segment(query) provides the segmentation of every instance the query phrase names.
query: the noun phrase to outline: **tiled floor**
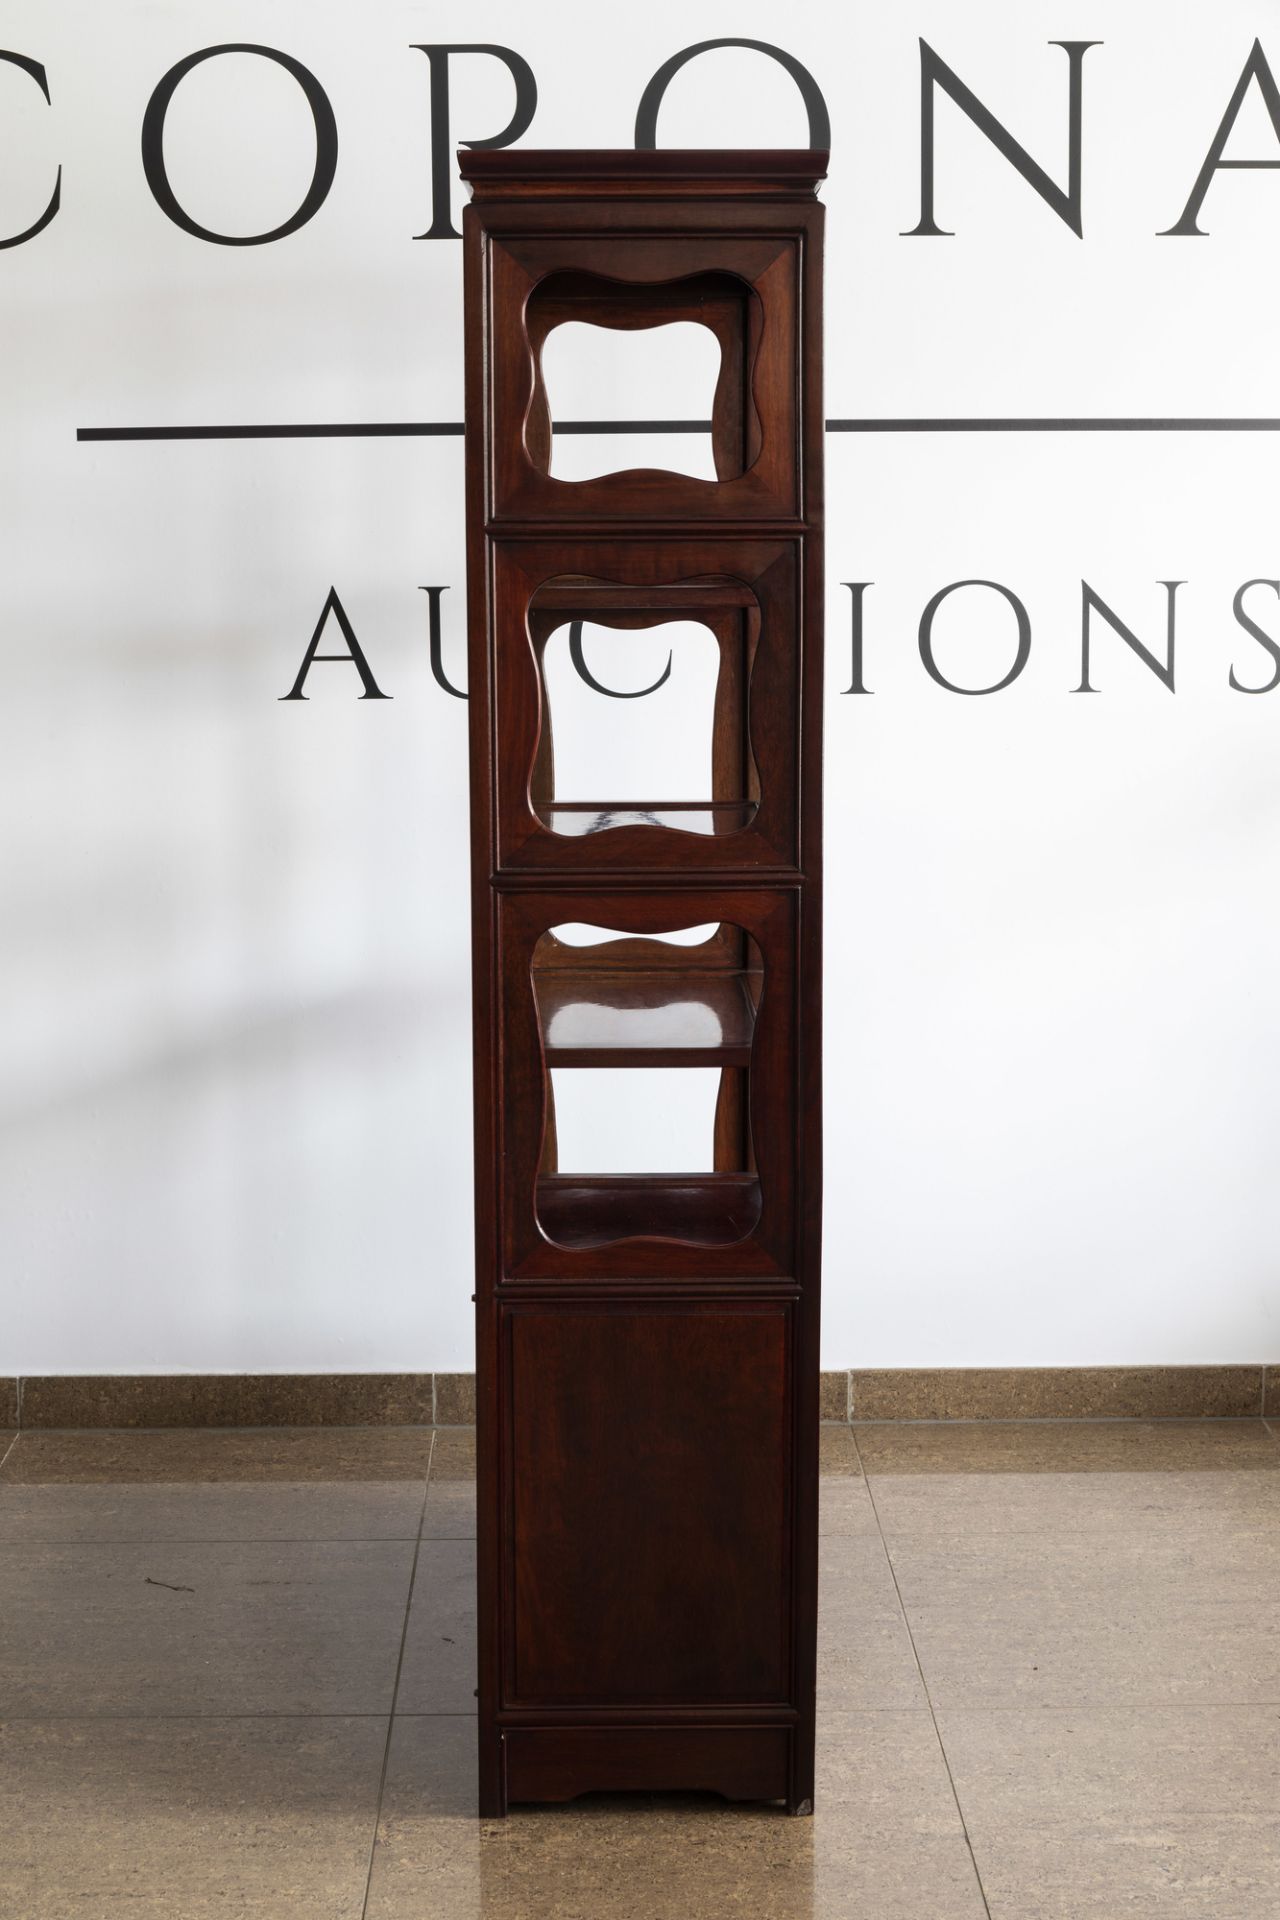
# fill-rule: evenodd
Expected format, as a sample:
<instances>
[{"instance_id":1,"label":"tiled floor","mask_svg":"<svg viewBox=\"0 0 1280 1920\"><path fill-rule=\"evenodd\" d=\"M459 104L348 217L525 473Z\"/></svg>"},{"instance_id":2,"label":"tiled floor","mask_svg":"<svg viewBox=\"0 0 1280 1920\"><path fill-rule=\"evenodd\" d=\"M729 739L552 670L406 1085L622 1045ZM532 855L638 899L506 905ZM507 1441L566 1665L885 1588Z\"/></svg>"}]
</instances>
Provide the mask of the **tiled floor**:
<instances>
[{"instance_id":1,"label":"tiled floor","mask_svg":"<svg viewBox=\"0 0 1280 1920\"><path fill-rule=\"evenodd\" d=\"M586 1801L483 1826L474 1819L472 1442L465 1429L23 1434L0 1463L0 1912L28 1920L511 1920L829 1920L1276 1920L1280 1912L1280 1435L1260 1421L824 1428L819 1799L812 1821L688 1798Z\"/></svg>"}]
</instances>

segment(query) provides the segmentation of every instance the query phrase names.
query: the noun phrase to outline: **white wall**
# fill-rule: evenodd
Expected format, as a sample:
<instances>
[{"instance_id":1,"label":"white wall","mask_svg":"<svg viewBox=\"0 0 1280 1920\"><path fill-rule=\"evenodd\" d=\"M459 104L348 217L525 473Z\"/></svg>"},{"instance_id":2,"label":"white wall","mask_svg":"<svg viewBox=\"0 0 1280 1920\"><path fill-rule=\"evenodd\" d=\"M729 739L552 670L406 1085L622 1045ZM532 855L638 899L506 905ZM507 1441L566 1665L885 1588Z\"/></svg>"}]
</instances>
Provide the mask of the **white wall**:
<instances>
[{"instance_id":1,"label":"white wall","mask_svg":"<svg viewBox=\"0 0 1280 1920\"><path fill-rule=\"evenodd\" d=\"M76 444L80 425L461 419L460 247L412 239L430 220L427 63L413 41L499 41L530 60L541 95L526 145L629 145L642 81L681 46L724 34L780 42L814 72L831 106L827 413L832 416L1280 415L1275 345L1277 174L1229 170L1209 189L1202 239L1156 238L1180 214L1256 33L1280 68L1272 10L1227 0L1175 36L1155 0L1099 11L1068 0L791 10L702 0L628 15L626 37L588 4L354 7L331 0L156 7L145 0L5 0L0 45L44 62L53 99L0 63L0 234L29 225L63 164L63 208L36 240L0 253L0 648L0 920L3 930L0 1372L468 1367L471 1355L465 708L431 679L424 584L444 584L445 669L463 681L462 442L434 439ZM829 435L827 1366L1269 1360L1280 1350L1276 859L1280 693L1249 698L1272 662L1231 616L1241 582L1280 577L1274 434ZM338 177L324 207L301 232L264 247L211 246L177 229L151 199L138 156L145 103L166 69L195 49L245 38L286 50L322 80L340 127ZM175 192L203 224L248 233L287 218L311 177L312 122L295 83L269 62L237 55L198 67L174 100L166 147ZM950 103L938 104L938 239L898 237L919 214L919 34L952 65L1056 179L1065 179L1067 57L1048 40L1104 36L1085 59L1084 240L1078 239ZM1015 684L983 699L946 692L921 667L915 628L937 589L973 576L1004 582L1028 609L1033 647ZM673 83L659 122L662 144L802 143L806 126L790 81L761 57L734 49L693 62ZM937 664L957 682L991 684L1012 660L1012 613L994 595L968 592L938 615ZM1159 653L1167 579L1179 579L1176 694L1097 622L1091 695L1079 695L1081 576ZM391 701L360 701L352 668L316 666L305 704L281 703L333 584ZM454 135L493 133L510 111L511 85L491 61L456 62ZM850 696L850 580L866 580L865 697ZM1228 152L1277 157L1256 87ZM1247 607L1280 634L1280 601L1261 586Z\"/></svg>"}]
</instances>

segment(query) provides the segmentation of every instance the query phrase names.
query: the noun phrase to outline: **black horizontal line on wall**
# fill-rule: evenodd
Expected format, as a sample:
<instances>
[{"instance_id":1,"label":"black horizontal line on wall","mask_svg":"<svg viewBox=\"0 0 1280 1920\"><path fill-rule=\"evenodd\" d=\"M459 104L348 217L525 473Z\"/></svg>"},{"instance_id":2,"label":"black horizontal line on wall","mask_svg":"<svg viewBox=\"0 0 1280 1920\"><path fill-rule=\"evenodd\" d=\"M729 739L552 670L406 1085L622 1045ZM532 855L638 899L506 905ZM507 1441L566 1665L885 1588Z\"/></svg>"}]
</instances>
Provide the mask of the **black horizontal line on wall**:
<instances>
[{"instance_id":1,"label":"black horizontal line on wall","mask_svg":"<svg viewBox=\"0 0 1280 1920\"><path fill-rule=\"evenodd\" d=\"M825 424L828 432L872 433L1007 432L1211 432L1280 431L1280 417L1229 418L1225 417L973 417L944 419L898 418L828 419Z\"/></svg>"},{"instance_id":2,"label":"black horizontal line on wall","mask_svg":"<svg viewBox=\"0 0 1280 1920\"><path fill-rule=\"evenodd\" d=\"M833 433L879 434L1007 432L1280 432L1280 417L1231 418L1225 417L1065 417L867 418L827 419L826 430ZM76 438L81 442L412 437L462 437L464 429L462 422L342 422L336 423L213 425L78 428ZM710 432L711 421L693 420L586 420L557 422L553 431L561 435L599 435L625 433L673 434Z\"/></svg>"},{"instance_id":3,"label":"black horizontal line on wall","mask_svg":"<svg viewBox=\"0 0 1280 1920\"><path fill-rule=\"evenodd\" d=\"M235 439L390 437L461 437L465 430L462 422L359 422L345 423L174 426L170 427L84 428L76 430L78 441L202 440ZM553 430L562 436L636 432L657 433L710 433L710 420L639 421L635 420L590 420L557 422Z\"/></svg>"},{"instance_id":4,"label":"black horizontal line on wall","mask_svg":"<svg viewBox=\"0 0 1280 1920\"><path fill-rule=\"evenodd\" d=\"M461 437L464 430L461 422L357 422L349 423L164 426L155 427L79 428L75 437L81 442L315 438L392 437Z\"/></svg>"}]
</instances>

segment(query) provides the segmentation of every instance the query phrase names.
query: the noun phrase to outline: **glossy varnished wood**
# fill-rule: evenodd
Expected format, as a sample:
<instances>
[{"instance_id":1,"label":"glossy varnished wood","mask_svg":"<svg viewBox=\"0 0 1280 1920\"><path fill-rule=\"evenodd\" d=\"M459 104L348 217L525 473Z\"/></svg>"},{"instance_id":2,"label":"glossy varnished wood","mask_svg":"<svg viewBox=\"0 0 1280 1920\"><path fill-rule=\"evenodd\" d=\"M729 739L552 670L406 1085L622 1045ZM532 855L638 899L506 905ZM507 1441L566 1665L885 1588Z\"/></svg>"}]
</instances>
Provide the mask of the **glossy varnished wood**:
<instances>
[{"instance_id":1,"label":"glossy varnished wood","mask_svg":"<svg viewBox=\"0 0 1280 1920\"><path fill-rule=\"evenodd\" d=\"M504 1313L503 1334L512 1416L510 1542L515 1598L508 1620L504 1706L602 1708L790 1704L790 1348L793 1307L790 1303L632 1303L592 1300L571 1305L513 1304ZM751 1577L726 1584L720 1541L731 1538ZM636 1538L648 1542L654 1561L649 1577L635 1578Z\"/></svg>"},{"instance_id":2,"label":"glossy varnished wood","mask_svg":"<svg viewBox=\"0 0 1280 1920\"><path fill-rule=\"evenodd\" d=\"M467 473L475 1058L481 1811L600 1789L702 1788L809 1810L813 1794L820 1194L822 412L820 354L822 155L800 152L513 152L461 154L474 199L464 219L467 307ZM696 802L646 795L559 794L540 662L550 634L571 619L593 622L602 649L665 619L702 621L719 646L710 792ZM550 476L554 430L539 369L543 342L566 319L626 329L682 318L710 326L722 353L711 411L715 482L646 469L569 483ZM704 1174L591 1175L560 1164L550 1073L635 1067L720 1067L713 1161ZM573 921L616 930L602 945L575 948L552 930ZM694 946L663 944L653 936L707 923L719 930Z\"/></svg>"}]
</instances>

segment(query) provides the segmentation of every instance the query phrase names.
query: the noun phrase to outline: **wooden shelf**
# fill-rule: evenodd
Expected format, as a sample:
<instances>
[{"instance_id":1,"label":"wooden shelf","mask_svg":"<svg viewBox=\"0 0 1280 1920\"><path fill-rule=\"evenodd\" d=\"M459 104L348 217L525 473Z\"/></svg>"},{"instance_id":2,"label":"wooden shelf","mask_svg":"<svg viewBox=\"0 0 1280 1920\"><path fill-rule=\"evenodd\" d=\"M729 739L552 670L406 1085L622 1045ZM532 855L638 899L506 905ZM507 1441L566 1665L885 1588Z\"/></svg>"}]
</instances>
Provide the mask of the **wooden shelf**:
<instances>
[{"instance_id":1,"label":"wooden shelf","mask_svg":"<svg viewBox=\"0 0 1280 1920\"><path fill-rule=\"evenodd\" d=\"M745 1173L609 1175L543 1175L537 1180L536 1203L539 1225L553 1244L583 1251L635 1237L670 1239L703 1246L726 1245L745 1239L759 1221L762 1201L758 1175Z\"/></svg>"},{"instance_id":2,"label":"wooden shelf","mask_svg":"<svg viewBox=\"0 0 1280 1920\"><path fill-rule=\"evenodd\" d=\"M644 970L558 968L533 974L547 1066L555 1067L742 1067L749 1066L760 975L736 971L666 967Z\"/></svg>"},{"instance_id":3,"label":"wooden shelf","mask_svg":"<svg viewBox=\"0 0 1280 1920\"><path fill-rule=\"evenodd\" d=\"M708 836L732 834L749 825L759 806L752 800L688 802L652 801L603 801L555 802L535 808L537 816L548 830L565 837L581 837L614 829L639 826L669 829Z\"/></svg>"}]
</instances>

